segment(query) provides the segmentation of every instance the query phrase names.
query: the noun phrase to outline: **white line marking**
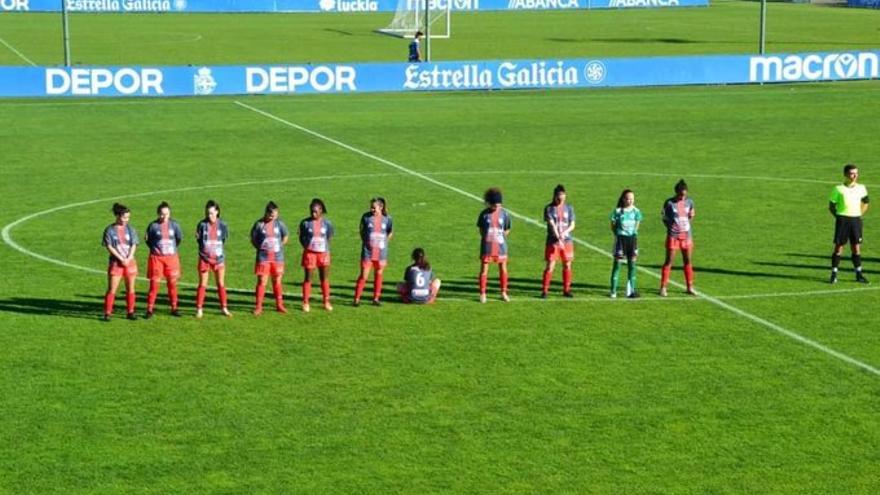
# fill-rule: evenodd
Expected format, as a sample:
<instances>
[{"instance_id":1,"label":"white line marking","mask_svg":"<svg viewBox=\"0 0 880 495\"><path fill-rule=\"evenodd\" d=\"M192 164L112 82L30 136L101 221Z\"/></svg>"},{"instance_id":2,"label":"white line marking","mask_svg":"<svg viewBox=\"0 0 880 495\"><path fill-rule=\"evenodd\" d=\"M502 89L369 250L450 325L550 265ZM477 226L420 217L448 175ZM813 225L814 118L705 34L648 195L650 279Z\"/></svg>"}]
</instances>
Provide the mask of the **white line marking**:
<instances>
[{"instance_id":1,"label":"white line marking","mask_svg":"<svg viewBox=\"0 0 880 495\"><path fill-rule=\"evenodd\" d=\"M482 203L483 199L471 193L418 172L320 133L304 127L239 101L235 100L236 105L264 116L270 119L365 157L386 165L399 171ZM721 308L811 347L843 361L858 367L880 377L880 369L872 366L787 329L783 327L733 306L707 294L700 292L698 296ZM540 228L546 228L543 223L508 209L507 211L514 217ZM575 242L591 250L607 257L612 257L607 251L578 238L574 238ZM640 266L639 270L656 278L661 277L658 273ZM680 283L670 281L672 285L682 288Z\"/></svg>"},{"instance_id":2,"label":"white line marking","mask_svg":"<svg viewBox=\"0 0 880 495\"><path fill-rule=\"evenodd\" d=\"M1 43L18 56L33 67L37 67L37 64L36 64L22 53L2 38L0 38L0 43Z\"/></svg>"}]
</instances>

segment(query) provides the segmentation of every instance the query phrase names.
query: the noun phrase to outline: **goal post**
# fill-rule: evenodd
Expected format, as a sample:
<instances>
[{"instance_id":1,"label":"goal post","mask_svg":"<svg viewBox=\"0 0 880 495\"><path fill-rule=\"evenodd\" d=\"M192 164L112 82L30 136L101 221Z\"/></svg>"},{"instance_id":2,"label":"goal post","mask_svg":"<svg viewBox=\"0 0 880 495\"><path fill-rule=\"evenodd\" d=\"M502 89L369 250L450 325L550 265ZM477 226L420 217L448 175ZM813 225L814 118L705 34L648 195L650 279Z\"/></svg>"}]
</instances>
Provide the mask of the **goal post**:
<instances>
[{"instance_id":1,"label":"goal post","mask_svg":"<svg viewBox=\"0 0 880 495\"><path fill-rule=\"evenodd\" d=\"M451 34L451 0L399 0L393 18L387 27L379 29L381 33L399 37L411 37L418 31L425 31L428 25L430 38L449 38Z\"/></svg>"}]
</instances>

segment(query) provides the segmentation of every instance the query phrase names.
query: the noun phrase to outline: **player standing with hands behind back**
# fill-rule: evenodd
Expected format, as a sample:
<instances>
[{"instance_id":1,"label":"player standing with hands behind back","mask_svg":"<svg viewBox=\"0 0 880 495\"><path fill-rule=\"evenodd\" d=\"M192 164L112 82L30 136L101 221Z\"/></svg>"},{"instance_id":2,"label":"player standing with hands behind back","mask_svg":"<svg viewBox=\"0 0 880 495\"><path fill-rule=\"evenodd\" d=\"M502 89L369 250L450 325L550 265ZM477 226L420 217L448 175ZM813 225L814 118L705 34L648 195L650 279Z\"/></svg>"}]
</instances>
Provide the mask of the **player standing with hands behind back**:
<instances>
[{"instance_id":1,"label":"player standing with hands behind back","mask_svg":"<svg viewBox=\"0 0 880 495\"><path fill-rule=\"evenodd\" d=\"M482 211L478 217L477 224L481 237L480 251L481 259L481 267L479 277L480 303L485 303L487 298L488 263L497 263L499 267L499 275L502 301L509 302L508 290L508 273L507 269L508 251L507 239L511 226L511 216L502 206L502 191L497 188L490 188L485 192L484 197L487 208Z\"/></svg>"},{"instance_id":2,"label":"player standing with hands behind back","mask_svg":"<svg viewBox=\"0 0 880 495\"><path fill-rule=\"evenodd\" d=\"M869 199L866 187L857 183L859 172L857 166L853 164L848 164L843 168L844 183L836 185L829 198L829 210L835 217L834 249L832 255L832 271L830 281L833 284L837 282L838 268L843 248L848 242L851 246L852 260L857 282L868 283L862 272L860 246L862 242L862 217L869 208Z\"/></svg>"},{"instance_id":3,"label":"player standing with hands behind back","mask_svg":"<svg viewBox=\"0 0 880 495\"><path fill-rule=\"evenodd\" d=\"M694 203L688 196L688 186L682 178L674 186L675 196L666 201L661 212L663 224L667 227L666 250L666 257L661 272L660 296L667 297L667 286L670 276L672 262L676 251L680 249L683 257L685 279L687 286L687 294L696 295L693 287L694 281L694 274L691 257L693 250L693 242L691 234L691 221L695 215Z\"/></svg>"}]
</instances>

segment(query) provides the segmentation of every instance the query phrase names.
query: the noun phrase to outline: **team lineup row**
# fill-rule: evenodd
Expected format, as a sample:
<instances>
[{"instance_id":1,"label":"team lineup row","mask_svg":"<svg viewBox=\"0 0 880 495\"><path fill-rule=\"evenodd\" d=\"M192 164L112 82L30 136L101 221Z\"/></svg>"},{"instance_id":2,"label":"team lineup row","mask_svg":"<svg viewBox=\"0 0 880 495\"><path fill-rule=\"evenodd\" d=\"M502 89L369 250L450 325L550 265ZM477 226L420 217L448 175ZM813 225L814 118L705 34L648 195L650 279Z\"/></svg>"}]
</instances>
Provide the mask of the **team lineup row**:
<instances>
[{"instance_id":1,"label":"team lineup row","mask_svg":"<svg viewBox=\"0 0 880 495\"><path fill-rule=\"evenodd\" d=\"M183 239L182 229L171 216L171 207L166 201L157 206L157 217L146 229L144 241L149 250L147 269L149 284L145 317L152 318L161 280L166 281L172 316L180 316L178 301L178 281L181 275L178 248ZM251 227L250 240L256 252L254 272L256 276L254 315L262 314L267 284L271 281L276 311L287 313L283 298L282 279L285 268L284 248L291 234L284 221L279 218L279 206L270 200L261 218ZM139 270L135 256L140 239L129 223L130 209L118 203L112 206L116 221L105 228L102 243L109 253L107 290L104 301L104 320L111 318L119 285L125 281L127 318L135 319L135 281ZM329 269L331 261L330 242L335 232L333 224L326 216L327 209L323 201L316 197L309 205L310 216L300 221L296 234L303 249L301 259L304 276L302 286L302 310L309 313L314 272L318 272L323 308L331 312ZM486 303L489 265L498 264L501 299L508 302L508 237L511 226L511 214L502 206L503 198L500 188L491 188L484 193L486 208L479 214L476 225L480 234L479 301ZM544 220L547 226L545 257L541 297L547 297L556 263L562 261L563 296L574 297L571 290L574 253L573 233L576 223L575 212L562 185L554 187L552 201L544 207ZM374 274L372 304L380 305L389 242L393 236L393 224L383 197L370 199L370 210L360 220L361 254L360 272L355 287L354 305L358 307L372 270ZM211 199L205 206L205 215L196 228L199 281L196 298L196 316L201 318L210 274L214 274L222 314L229 316L225 283L225 246L229 229L220 216L220 205ZM616 298L623 261L628 265L626 297L638 298L636 261L638 254L638 229L643 215L636 205L633 191L625 189L610 216L610 226L615 236L614 253L609 296ZM665 297L674 253L682 250L687 293L694 294L693 281L691 224L695 211L685 181L675 184L675 195L663 204L662 217L667 229L666 258L661 275L660 295ZM416 248L412 254L413 263L406 268L403 282L397 286L400 297L406 303L433 303L442 284L434 275L423 248Z\"/></svg>"}]
</instances>

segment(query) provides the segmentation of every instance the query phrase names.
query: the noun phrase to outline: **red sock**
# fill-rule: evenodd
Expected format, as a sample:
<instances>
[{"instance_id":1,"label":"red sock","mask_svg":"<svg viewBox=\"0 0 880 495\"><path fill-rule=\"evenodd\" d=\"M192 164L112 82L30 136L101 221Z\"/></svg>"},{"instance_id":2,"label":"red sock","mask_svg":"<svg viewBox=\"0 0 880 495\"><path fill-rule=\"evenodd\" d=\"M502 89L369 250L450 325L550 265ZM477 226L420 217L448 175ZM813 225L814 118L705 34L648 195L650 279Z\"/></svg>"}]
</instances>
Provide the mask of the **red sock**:
<instances>
[{"instance_id":1,"label":"red sock","mask_svg":"<svg viewBox=\"0 0 880 495\"><path fill-rule=\"evenodd\" d=\"M479 286L480 292L481 294L485 294L487 290L487 275L483 274L481 274L479 278Z\"/></svg>"},{"instance_id":2,"label":"red sock","mask_svg":"<svg viewBox=\"0 0 880 495\"><path fill-rule=\"evenodd\" d=\"M329 278L325 278L321 283L321 288L323 303L328 303L330 298L330 285Z\"/></svg>"},{"instance_id":3,"label":"red sock","mask_svg":"<svg viewBox=\"0 0 880 495\"><path fill-rule=\"evenodd\" d=\"M562 273L563 277L563 292L569 292L571 288L572 276L572 270L569 268L564 268Z\"/></svg>"},{"instance_id":4,"label":"red sock","mask_svg":"<svg viewBox=\"0 0 880 495\"><path fill-rule=\"evenodd\" d=\"M543 293L548 293L551 282L552 272L548 270L543 271L542 290Z\"/></svg>"},{"instance_id":5,"label":"red sock","mask_svg":"<svg viewBox=\"0 0 880 495\"><path fill-rule=\"evenodd\" d=\"M178 310L178 299L177 282L168 281L168 293L172 310Z\"/></svg>"},{"instance_id":6,"label":"red sock","mask_svg":"<svg viewBox=\"0 0 880 495\"><path fill-rule=\"evenodd\" d=\"M132 313L135 311L136 299L136 294L133 289L131 292L126 292L126 301L127 313Z\"/></svg>"},{"instance_id":7,"label":"red sock","mask_svg":"<svg viewBox=\"0 0 880 495\"><path fill-rule=\"evenodd\" d=\"M374 283L374 287L373 300L379 300L381 296L382 291L383 279L383 274L376 273Z\"/></svg>"},{"instance_id":8,"label":"red sock","mask_svg":"<svg viewBox=\"0 0 880 495\"><path fill-rule=\"evenodd\" d=\"M258 283L255 290L255 295L256 299L255 308L256 311L262 311L265 292L265 285Z\"/></svg>"},{"instance_id":9,"label":"red sock","mask_svg":"<svg viewBox=\"0 0 880 495\"><path fill-rule=\"evenodd\" d=\"M684 265L684 271L686 283L688 287L692 286L694 282L694 273L692 264L688 264Z\"/></svg>"},{"instance_id":10,"label":"red sock","mask_svg":"<svg viewBox=\"0 0 880 495\"><path fill-rule=\"evenodd\" d=\"M115 294L109 291L105 294L104 303L104 315L108 315L113 313L113 308L115 301Z\"/></svg>"},{"instance_id":11,"label":"red sock","mask_svg":"<svg viewBox=\"0 0 880 495\"><path fill-rule=\"evenodd\" d=\"M506 293L508 288L508 274L506 271L500 274L500 285L501 291L502 293Z\"/></svg>"},{"instance_id":12,"label":"red sock","mask_svg":"<svg viewBox=\"0 0 880 495\"><path fill-rule=\"evenodd\" d=\"M309 301L311 297L311 282L309 281L307 282L303 282L302 287L302 295L303 303L305 304L309 303Z\"/></svg>"},{"instance_id":13,"label":"red sock","mask_svg":"<svg viewBox=\"0 0 880 495\"><path fill-rule=\"evenodd\" d=\"M147 303L147 312L152 312L153 311L158 294L158 285L159 287L158 281L150 281Z\"/></svg>"},{"instance_id":14,"label":"red sock","mask_svg":"<svg viewBox=\"0 0 880 495\"><path fill-rule=\"evenodd\" d=\"M206 286L199 285L197 288L196 309L200 309L203 307L205 298L206 290Z\"/></svg>"},{"instance_id":15,"label":"red sock","mask_svg":"<svg viewBox=\"0 0 880 495\"><path fill-rule=\"evenodd\" d=\"M218 292L220 304L222 308L226 308L227 306L227 292L225 286L218 286Z\"/></svg>"},{"instance_id":16,"label":"red sock","mask_svg":"<svg viewBox=\"0 0 880 495\"><path fill-rule=\"evenodd\" d=\"M275 299L276 303L276 307L283 307L283 291L282 282L279 280L273 280L273 292Z\"/></svg>"},{"instance_id":17,"label":"red sock","mask_svg":"<svg viewBox=\"0 0 880 495\"><path fill-rule=\"evenodd\" d=\"M670 277L671 269L671 265L663 265L661 272L661 288L667 286Z\"/></svg>"},{"instance_id":18,"label":"red sock","mask_svg":"<svg viewBox=\"0 0 880 495\"><path fill-rule=\"evenodd\" d=\"M358 301L360 300L365 287L366 281L364 278L360 277L357 280L356 284L355 293L355 300Z\"/></svg>"}]
</instances>

